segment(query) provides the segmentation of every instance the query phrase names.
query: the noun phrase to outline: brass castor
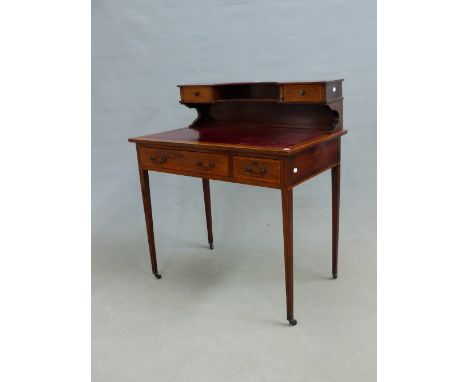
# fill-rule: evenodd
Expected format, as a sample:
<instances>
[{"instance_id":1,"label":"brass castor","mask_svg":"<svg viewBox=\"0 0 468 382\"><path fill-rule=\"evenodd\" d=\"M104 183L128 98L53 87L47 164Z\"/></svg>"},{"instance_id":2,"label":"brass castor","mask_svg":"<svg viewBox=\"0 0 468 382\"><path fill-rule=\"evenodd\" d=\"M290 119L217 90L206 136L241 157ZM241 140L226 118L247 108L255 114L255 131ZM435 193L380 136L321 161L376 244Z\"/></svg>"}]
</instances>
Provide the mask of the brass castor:
<instances>
[{"instance_id":1,"label":"brass castor","mask_svg":"<svg viewBox=\"0 0 468 382\"><path fill-rule=\"evenodd\" d=\"M213 243L209 243L210 249L213 250L214 248L214 247Z\"/></svg>"},{"instance_id":2,"label":"brass castor","mask_svg":"<svg viewBox=\"0 0 468 382\"><path fill-rule=\"evenodd\" d=\"M154 275L157 279L161 279L162 278L161 274L157 273L153 273Z\"/></svg>"},{"instance_id":3,"label":"brass castor","mask_svg":"<svg viewBox=\"0 0 468 382\"><path fill-rule=\"evenodd\" d=\"M293 319L288 319L289 323L291 326L295 326L297 324L297 320Z\"/></svg>"},{"instance_id":4,"label":"brass castor","mask_svg":"<svg viewBox=\"0 0 468 382\"><path fill-rule=\"evenodd\" d=\"M333 275L333 279L337 279L337 274L338 273L334 272L331 274Z\"/></svg>"}]
</instances>

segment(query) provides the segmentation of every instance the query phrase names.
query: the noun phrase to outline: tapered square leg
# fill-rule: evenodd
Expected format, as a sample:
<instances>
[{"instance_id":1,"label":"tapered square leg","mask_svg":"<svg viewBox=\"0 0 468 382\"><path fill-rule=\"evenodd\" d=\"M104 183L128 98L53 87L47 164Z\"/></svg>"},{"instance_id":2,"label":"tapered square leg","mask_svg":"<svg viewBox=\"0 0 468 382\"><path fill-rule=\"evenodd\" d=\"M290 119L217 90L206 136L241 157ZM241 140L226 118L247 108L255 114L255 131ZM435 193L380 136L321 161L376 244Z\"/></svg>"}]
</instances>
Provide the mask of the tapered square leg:
<instances>
[{"instance_id":1,"label":"tapered square leg","mask_svg":"<svg viewBox=\"0 0 468 382\"><path fill-rule=\"evenodd\" d=\"M294 319L293 294L293 192L291 188L290 190L281 190L282 196L283 233L284 243L284 253L285 275L286 295L287 315L287 319L291 325L296 325L297 321Z\"/></svg>"},{"instance_id":2,"label":"tapered square leg","mask_svg":"<svg viewBox=\"0 0 468 382\"><path fill-rule=\"evenodd\" d=\"M147 236L149 248L152 271L156 278L160 279L162 277L159 273L157 264L155 244L153 224L152 211L150 190L149 181L148 170L139 169L141 189L146 223Z\"/></svg>"},{"instance_id":3,"label":"tapered square leg","mask_svg":"<svg viewBox=\"0 0 468 382\"><path fill-rule=\"evenodd\" d=\"M340 198L340 165L338 164L337 166L333 167L331 171L332 177L332 274L334 279L336 279L338 275L338 253L339 231L339 220Z\"/></svg>"},{"instance_id":4,"label":"tapered square leg","mask_svg":"<svg viewBox=\"0 0 468 382\"><path fill-rule=\"evenodd\" d=\"M210 188L209 179L202 179L203 187L204 198L205 210L207 228L208 238L208 242L211 250L214 248L213 243L212 222L211 207Z\"/></svg>"}]
</instances>

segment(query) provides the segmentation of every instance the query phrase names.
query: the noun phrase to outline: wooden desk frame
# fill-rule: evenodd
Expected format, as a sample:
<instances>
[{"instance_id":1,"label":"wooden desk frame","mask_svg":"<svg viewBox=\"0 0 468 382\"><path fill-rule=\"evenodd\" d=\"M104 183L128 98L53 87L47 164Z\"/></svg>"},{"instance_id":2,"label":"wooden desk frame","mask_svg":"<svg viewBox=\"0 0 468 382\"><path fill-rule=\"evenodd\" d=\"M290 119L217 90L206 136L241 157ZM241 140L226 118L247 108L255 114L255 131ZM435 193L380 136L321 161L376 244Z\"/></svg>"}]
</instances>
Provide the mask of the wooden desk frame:
<instances>
[{"instance_id":1,"label":"wooden desk frame","mask_svg":"<svg viewBox=\"0 0 468 382\"><path fill-rule=\"evenodd\" d=\"M332 275L336 280L338 271L341 136L347 133L343 129L342 80L289 83L246 83L199 85L180 85L181 103L197 110L198 116L188 128L128 139L136 145L141 187L152 270L156 278L161 279L157 263L148 171L156 171L202 178L209 247L213 250L213 241L210 190L209 179L280 189L282 205L287 318L291 326L295 325L293 295L293 187L331 168L332 188ZM252 144L244 143L250 139Z\"/></svg>"}]
</instances>

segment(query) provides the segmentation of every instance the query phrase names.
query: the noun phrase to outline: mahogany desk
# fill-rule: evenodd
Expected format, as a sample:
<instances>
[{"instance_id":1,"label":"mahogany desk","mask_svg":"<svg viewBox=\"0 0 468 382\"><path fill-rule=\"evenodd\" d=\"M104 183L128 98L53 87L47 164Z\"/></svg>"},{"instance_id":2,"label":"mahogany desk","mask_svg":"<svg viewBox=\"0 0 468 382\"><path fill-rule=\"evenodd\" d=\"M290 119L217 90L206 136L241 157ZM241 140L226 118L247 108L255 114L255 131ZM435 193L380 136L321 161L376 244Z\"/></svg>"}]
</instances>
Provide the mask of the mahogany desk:
<instances>
[{"instance_id":1,"label":"mahogany desk","mask_svg":"<svg viewBox=\"0 0 468 382\"><path fill-rule=\"evenodd\" d=\"M157 265L148 172L155 171L202 178L209 246L213 250L213 240L209 180L210 179L281 189L282 203L287 319L292 326L296 324L293 313L293 187L326 170L331 169L332 189L332 276L337 279L340 182L340 137L347 132L343 129L342 80L284 83L269 82L237 83L198 85L180 85L181 103L197 111L198 116L190 126L176 130L128 139L136 144L141 186L152 271L157 279L161 278Z\"/></svg>"}]
</instances>

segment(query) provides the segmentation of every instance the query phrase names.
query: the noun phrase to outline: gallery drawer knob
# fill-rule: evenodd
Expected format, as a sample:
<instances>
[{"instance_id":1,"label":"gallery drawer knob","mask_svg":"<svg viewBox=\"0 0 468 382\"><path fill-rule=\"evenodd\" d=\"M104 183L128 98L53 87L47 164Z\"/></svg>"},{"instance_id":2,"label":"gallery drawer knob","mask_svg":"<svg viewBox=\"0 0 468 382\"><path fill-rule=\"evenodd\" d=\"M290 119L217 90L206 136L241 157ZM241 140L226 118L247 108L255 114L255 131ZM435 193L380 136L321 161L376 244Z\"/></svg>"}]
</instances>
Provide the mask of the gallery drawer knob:
<instances>
[{"instance_id":1,"label":"gallery drawer knob","mask_svg":"<svg viewBox=\"0 0 468 382\"><path fill-rule=\"evenodd\" d=\"M215 165L214 163L210 161L207 166L205 166L203 161L199 160L196 162L196 166L207 170L212 169Z\"/></svg>"},{"instance_id":2,"label":"gallery drawer knob","mask_svg":"<svg viewBox=\"0 0 468 382\"><path fill-rule=\"evenodd\" d=\"M200 92L198 91L194 91L193 94L195 96L199 96L200 94Z\"/></svg>"},{"instance_id":3,"label":"gallery drawer knob","mask_svg":"<svg viewBox=\"0 0 468 382\"><path fill-rule=\"evenodd\" d=\"M299 95L303 96L304 94L305 96L305 90L301 89L299 91Z\"/></svg>"},{"instance_id":4,"label":"gallery drawer knob","mask_svg":"<svg viewBox=\"0 0 468 382\"><path fill-rule=\"evenodd\" d=\"M150 157L150 160L156 161L156 162L161 164L166 162L167 161L167 157L165 156L160 156L154 155Z\"/></svg>"}]
</instances>

